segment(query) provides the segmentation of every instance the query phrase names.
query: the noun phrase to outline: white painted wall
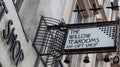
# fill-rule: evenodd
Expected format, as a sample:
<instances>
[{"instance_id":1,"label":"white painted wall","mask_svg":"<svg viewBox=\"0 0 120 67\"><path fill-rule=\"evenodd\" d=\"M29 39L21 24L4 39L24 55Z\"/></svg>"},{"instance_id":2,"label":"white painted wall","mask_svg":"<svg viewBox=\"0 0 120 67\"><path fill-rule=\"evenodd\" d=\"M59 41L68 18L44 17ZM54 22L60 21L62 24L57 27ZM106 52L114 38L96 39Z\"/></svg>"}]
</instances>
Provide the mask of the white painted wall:
<instances>
[{"instance_id":1,"label":"white painted wall","mask_svg":"<svg viewBox=\"0 0 120 67\"><path fill-rule=\"evenodd\" d=\"M19 13L23 24L28 37L29 37L31 41L33 41L34 37L35 34L40 20L41 16L42 15L46 17L50 17L55 18L59 20L61 19L61 14L63 10L62 11L64 4L64 0L24 0L24 2L21 8Z\"/></svg>"}]
</instances>

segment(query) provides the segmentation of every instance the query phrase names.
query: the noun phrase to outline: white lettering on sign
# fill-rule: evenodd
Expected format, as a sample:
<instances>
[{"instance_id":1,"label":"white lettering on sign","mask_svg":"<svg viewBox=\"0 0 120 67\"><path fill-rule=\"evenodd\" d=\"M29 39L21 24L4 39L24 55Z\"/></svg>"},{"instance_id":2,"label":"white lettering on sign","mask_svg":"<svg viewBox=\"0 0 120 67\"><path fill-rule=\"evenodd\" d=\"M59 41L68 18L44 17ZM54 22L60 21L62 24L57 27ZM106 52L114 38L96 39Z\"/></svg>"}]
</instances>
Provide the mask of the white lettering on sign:
<instances>
[{"instance_id":1,"label":"white lettering on sign","mask_svg":"<svg viewBox=\"0 0 120 67\"><path fill-rule=\"evenodd\" d=\"M68 34L66 41L65 48L63 49L81 49L90 48L94 48L109 47L114 47L115 36L116 26L105 26L107 27L102 27L92 28L78 29L69 29Z\"/></svg>"}]
</instances>

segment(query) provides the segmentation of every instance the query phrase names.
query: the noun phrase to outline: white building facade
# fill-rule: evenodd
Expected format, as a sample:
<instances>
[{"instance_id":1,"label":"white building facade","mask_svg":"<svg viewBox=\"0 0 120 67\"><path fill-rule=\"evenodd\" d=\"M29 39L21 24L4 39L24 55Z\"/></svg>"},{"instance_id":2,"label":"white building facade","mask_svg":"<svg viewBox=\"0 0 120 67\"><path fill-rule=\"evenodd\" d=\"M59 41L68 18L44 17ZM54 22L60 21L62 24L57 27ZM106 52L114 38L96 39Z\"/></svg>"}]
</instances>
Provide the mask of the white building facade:
<instances>
[{"instance_id":1,"label":"white building facade","mask_svg":"<svg viewBox=\"0 0 120 67\"><path fill-rule=\"evenodd\" d=\"M110 6L110 3L114 1L112 0L108 0L110 1L104 0L100 0L102 1L96 0L0 0L1 5L0 6L1 9L0 22L0 62L1 66L0 67L114 67L114 65L112 66L113 61L106 63L103 60L105 54L88 54L90 61L90 63L84 63L83 60L86 55L87 54L80 54L70 55L70 63L68 64L65 63L64 60L66 56L67 55L63 55L62 59L61 59L59 64L55 63L52 65L47 66L46 61L46 57L42 57L38 55L33 46L33 43L34 39L40 20L41 16L56 18L56 19L60 20L64 19L66 24L88 23L93 22L106 21L110 21L111 19L111 15L113 16L113 19L111 20L115 20L116 16L120 15L116 13L120 13L118 11L114 11L113 14L113 15L110 13L112 13L111 9L106 9L107 6ZM93 7L93 3L94 4L98 7L102 7L102 10L98 11L99 12L95 15L93 15L93 12L89 10L89 9ZM82 12L74 12L72 11L77 9L79 8L80 10L82 9L86 10ZM110 52L111 58L113 58L112 55L115 55L111 53ZM116 4L117 1L113 3Z\"/></svg>"}]
</instances>

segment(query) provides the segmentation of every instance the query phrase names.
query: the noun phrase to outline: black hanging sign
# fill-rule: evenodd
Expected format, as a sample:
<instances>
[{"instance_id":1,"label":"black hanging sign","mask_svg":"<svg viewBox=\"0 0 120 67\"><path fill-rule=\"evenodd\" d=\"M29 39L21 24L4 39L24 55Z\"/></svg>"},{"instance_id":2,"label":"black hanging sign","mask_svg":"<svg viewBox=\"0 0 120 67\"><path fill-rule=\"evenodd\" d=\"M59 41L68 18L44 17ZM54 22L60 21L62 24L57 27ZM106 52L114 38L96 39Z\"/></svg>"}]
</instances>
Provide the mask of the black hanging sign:
<instances>
[{"instance_id":1,"label":"black hanging sign","mask_svg":"<svg viewBox=\"0 0 120 67\"><path fill-rule=\"evenodd\" d=\"M116 41L117 33L118 29L116 28L120 27L118 25L120 24L116 21L110 21L108 22L91 23L77 24L69 24L67 25L68 31L67 35L64 49L65 51L65 53L87 53L106 52L116 51Z\"/></svg>"}]
</instances>

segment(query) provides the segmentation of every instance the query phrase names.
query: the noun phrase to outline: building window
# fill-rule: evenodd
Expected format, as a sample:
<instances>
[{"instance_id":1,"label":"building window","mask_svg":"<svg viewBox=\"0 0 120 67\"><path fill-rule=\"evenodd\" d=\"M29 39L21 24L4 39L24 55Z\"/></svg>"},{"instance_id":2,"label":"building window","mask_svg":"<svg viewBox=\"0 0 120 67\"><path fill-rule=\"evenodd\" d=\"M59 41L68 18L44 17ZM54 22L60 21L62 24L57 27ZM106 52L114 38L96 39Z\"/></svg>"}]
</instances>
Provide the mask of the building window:
<instances>
[{"instance_id":1,"label":"building window","mask_svg":"<svg viewBox=\"0 0 120 67\"><path fill-rule=\"evenodd\" d=\"M19 12L20 9L24 0L13 0L13 2L17 12Z\"/></svg>"},{"instance_id":2,"label":"building window","mask_svg":"<svg viewBox=\"0 0 120 67\"><path fill-rule=\"evenodd\" d=\"M75 12L73 11L71 22L72 24L79 23L80 23L82 19L82 14L81 16L82 12L79 12L80 8L80 7L77 3L74 10L75 10ZM77 11L78 9L78 13Z\"/></svg>"}]
</instances>

